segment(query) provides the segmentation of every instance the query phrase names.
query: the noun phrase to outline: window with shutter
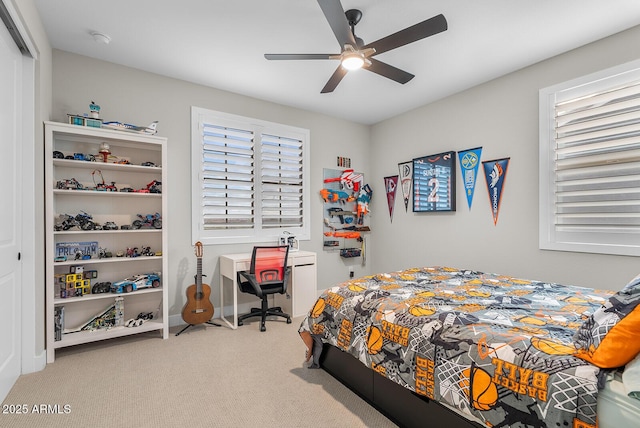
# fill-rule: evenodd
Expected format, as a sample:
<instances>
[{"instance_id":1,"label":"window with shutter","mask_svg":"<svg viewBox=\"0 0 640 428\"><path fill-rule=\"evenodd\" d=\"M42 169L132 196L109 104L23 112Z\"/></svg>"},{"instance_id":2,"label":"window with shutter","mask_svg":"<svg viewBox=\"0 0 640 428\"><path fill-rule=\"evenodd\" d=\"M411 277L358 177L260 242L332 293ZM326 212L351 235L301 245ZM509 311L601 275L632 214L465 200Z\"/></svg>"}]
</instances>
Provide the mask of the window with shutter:
<instances>
[{"instance_id":1,"label":"window with shutter","mask_svg":"<svg viewBox=\"0 0 640 428\"><path fill-rule=\"evenodd\" d=\"M309 239L308 164L307 158L309 135L308 130L192 107L192 233L194 242L199 240L206 244L219 243L239 243L274 242L285 231L301 239Z\"/></svg>"},{"instance_id":2,"label":"window with shutter","mask_svg":"<svg viewBox=\"0 0 640 428\"><path fill-rule=\"evenodd\" d=\"M545 249L628 255L640 255L640 63L636 62L539 91L540 93L540 248Z\"/></svg>"}]
</instances>

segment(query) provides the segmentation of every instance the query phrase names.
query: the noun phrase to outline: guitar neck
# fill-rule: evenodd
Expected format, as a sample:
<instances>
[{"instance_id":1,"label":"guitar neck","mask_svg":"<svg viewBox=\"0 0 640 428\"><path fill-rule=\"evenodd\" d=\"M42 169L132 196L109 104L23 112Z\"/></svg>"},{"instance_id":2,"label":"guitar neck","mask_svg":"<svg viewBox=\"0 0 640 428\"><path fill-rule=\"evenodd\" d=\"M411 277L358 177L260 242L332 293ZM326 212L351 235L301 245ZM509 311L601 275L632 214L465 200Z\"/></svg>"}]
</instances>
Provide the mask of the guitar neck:
<instances>
[{"instance_id":1,"label":"guitar neck","mask_svg":"<svg viewBox=\"0 0 640 428\"><path fill-rule=\"evenodd\" d=\"M202 258L198 256L197 261L197 265L196 284L196 288L198 293L202 293Z\"/></svg>"}]
</instances>

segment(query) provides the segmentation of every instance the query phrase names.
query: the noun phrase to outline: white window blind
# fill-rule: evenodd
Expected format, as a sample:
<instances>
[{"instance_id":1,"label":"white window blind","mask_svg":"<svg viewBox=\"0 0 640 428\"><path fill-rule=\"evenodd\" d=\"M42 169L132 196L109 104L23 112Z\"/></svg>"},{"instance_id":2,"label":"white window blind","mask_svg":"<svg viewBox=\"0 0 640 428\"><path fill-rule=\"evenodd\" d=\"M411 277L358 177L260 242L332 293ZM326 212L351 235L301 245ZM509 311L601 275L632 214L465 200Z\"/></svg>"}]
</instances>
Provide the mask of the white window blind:
<instances>
[{"instance_id":1,"label":"white window blind","mask_svg":"<svg viewBox=\"0 0 640 428\"><path fill-rule=\"evenodd\" d=\"M307 130L193 107L192 112L192 167L193 171L192 208L192 238L207 243L228 243L273 242L285 231L301 239L309 239L309 216L307 144L310 135Z\"/></svg>"},{"instance_id":2,"label":"white window blind","mask_svg":"<svg viewBox=\"0 0 640 428\"><path fill-rule=\"evenodd\" d=\"M591 81L569 83L566 88L554 88L541 91L541 178L540 247L548 249L595 252L609 254L640 255L640 73L636 67L622 73L616 69L608 77L594 76ZM548 128L544 127L542 121L549 122Z\"/></svg>"},{"instance_id":3,"label":"white window blind","mask_svg":"<svg viewBox=\"0 0 640 428\"><path fill-rule=\"evenodd\" d=\"M206 123L202 123L202 178L201 182L202 192L202 223L205 230L247 228L254 228L254 133L249 130L235 129Z\"/></svg>"},{"instance_id":4,"label":"white window blind","mask_svg":"<svg viewBox=\"0 0 640 428\"><path fill-rule=\"evenodd\" d=\"M298 228L303 226L303 200L302 147L303 141L267 134L263 134L261 141L261 181L262 185L261 204L262 225L266 228Z\"/></svg>"}]
</instances>

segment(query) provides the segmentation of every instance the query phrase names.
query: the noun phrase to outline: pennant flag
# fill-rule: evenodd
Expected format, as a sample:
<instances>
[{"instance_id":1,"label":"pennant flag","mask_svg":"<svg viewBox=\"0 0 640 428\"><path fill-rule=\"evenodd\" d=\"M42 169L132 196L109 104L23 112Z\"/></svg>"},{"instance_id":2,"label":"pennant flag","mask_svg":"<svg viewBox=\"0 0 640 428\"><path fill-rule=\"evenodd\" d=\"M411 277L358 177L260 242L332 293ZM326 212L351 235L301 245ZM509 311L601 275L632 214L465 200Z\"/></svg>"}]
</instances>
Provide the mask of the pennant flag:
<instances>
[{"instance_id":1,"label":"pennant flag","mask_svg":"<svg viewBox=\"0 0 640 428\"><path fill-rule=\"evenodd\" d=\"M399 172L399 176L404 202L405 207L405 211L408 211L408 205L411 193L412 186L413 170L413 161L409 161L402 163L398 164Z\"/></svg>"},{"instance_id":2,"label":"pennant flag","mask_svg":"<svg viewBox=\"0 0 640 428\"><path fill-rule=\"evenodd\" d=\"M472 202L474 193L478 169L479 168L482 149L482 147L471 149L458 152L460 166L461 168L462 179L464 184L465 194L467 198L469 210L471 209Z\"/></svg>"},{"instance_id":3,"label":"pennant flag","mask_svg":"<svg viewBox=\"0 0 640 428\"><path fill-rule=\"evenodd\" d=\"M395 203L395 198L397 187L398 179L398 175L394 176L390 176L384 178L389 211L391 222L393 219L393 211Z\"/></svg>"},{"instance_id":4,"label":"pennant flag","mask_svg":"<svg viewBox=\"0 0 640 428\"><path fill-rule=\"evenodd\" d=\"M484 170L493 218L495 226L497 223L499 210L507 171L510 158L502 159L482 162Z\"/></svg>"}]
</instances>

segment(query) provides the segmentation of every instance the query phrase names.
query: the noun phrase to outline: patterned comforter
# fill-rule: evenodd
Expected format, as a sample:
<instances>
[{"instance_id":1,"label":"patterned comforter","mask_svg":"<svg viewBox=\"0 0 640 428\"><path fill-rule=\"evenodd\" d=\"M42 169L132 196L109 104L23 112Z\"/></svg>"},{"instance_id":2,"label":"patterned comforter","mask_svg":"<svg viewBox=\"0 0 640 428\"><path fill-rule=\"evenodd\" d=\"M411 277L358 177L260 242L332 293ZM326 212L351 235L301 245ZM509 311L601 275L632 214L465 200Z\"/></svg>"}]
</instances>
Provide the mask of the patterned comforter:
<instances>
[{"instance_id":1,"label":"patterned comforter","mask_svg":"<svg viewBox=\"0 0 640 428\"><path fill-rule=\"evenodd\" d=\"M348 352L367 366L393 381L419 394L448 405L490 427L595 427L598 368L574 356L573 336L584 320L615 292L518 279L506 276L434 266L375 275L350 281L326 290L303 321L300 331L309 331L314 337Z\"/></svg>"}]
</instances>

